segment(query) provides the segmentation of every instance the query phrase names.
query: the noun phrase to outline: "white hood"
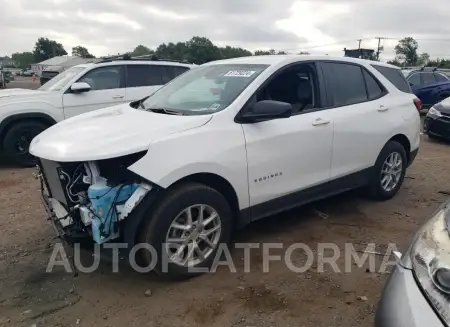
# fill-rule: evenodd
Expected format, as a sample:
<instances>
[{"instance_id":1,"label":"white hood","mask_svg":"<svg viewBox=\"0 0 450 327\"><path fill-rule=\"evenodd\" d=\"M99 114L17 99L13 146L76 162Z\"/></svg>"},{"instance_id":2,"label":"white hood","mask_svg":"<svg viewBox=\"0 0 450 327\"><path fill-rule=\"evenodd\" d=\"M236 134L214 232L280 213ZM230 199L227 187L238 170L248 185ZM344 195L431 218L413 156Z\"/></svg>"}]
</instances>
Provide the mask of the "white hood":
<instances>
[{"instance_id":1,"label":"white hood","mask_svg":"<svg viewBox=\"0 0 450 327\"><path fill-rule=\"evenodd\" d=\"M76 116L61 122L49 128L33 139L30 148L30 153L37 157L60 162L73 162L99 160L118 157L142 151L147 150L153 140L172 134L201 126L205 124L211 119L211 115L187 116L179 116L149 112L132 108L127 103L117 106L103 109Z\"/></svg>"},{"instance_id":2,"label":"white hood","mask_svg":"<svg viewBox=\"0 0 450 327\"><path fill-rule=\"evenodd\" d=\"M31 97L42 96L48 94L48 92L44 91L33 90L25 89L3 89L5 90L0 90L0 99L14 97L20 96L21 97Z\"/></svg>"}]
</instances>

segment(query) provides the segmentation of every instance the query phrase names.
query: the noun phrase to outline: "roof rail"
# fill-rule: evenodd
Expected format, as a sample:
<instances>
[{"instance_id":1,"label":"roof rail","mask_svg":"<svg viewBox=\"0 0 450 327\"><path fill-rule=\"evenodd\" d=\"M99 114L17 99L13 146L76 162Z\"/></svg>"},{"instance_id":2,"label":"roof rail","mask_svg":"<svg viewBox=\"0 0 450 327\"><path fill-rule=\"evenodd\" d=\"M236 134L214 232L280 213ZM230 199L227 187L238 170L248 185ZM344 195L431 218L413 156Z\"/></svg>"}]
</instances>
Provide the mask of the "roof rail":
<instances>
[{"instance_id":1,"label":"roof rail","mask_svg":"<svg viewBox=\"0 0 450 327\"><path fill-rule=\"evenodd\" d=\"M161 61L174 62L187 64L191 64L190 62L186 61L173 60L169 59L159 58L154 54L150 55L135 56L131 57L130 54L125 54L123 55L113 56L104 58L100 61L96 62L96 64L117 61L125 60L128 61Z\"/></svg>"}]
</instances>

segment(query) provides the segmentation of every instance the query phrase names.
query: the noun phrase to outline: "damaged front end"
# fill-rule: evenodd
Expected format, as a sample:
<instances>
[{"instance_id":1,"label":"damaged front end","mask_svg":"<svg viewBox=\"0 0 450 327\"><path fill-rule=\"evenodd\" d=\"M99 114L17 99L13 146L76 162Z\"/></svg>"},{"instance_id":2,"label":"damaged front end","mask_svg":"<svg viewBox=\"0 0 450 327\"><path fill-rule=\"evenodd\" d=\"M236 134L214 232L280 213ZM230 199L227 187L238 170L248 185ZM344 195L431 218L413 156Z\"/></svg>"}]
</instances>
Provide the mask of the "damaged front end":
<instances>
[{"instance_id":1,"label":"damaged front end","mask_svg":"<svg viewBox=\"0 0 450 327\"><path fill-rule=\"evenodd\" d=\"M88 239L92 239L95 243L102 244L106 242L123 240L124 230L124 222L143 199L154 187L149 183L131 172L127 168L146 154L142 152L118 158L85 162L57 162L39 158L38 163L38 172L36 176L40 181L42 200L50 221L58 237L70 243Z\"/></svg>"}]
</instances>

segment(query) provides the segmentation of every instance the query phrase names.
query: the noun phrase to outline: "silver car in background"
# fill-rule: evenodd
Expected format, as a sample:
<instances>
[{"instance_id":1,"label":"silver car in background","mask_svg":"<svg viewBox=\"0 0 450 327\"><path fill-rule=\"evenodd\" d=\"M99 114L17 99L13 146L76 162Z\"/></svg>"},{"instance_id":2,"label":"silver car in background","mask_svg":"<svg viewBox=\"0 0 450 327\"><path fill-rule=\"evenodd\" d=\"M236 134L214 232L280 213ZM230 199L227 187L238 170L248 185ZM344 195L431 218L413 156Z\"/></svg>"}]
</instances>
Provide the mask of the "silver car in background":
<instances>
[{"instance_id":1,"label":"silver car in background","mask_svg":"<svg viewBox=\"0 0 450 327\"><path fill-rule=\"evenodd\" d=\"M450 200L438 209L414 237L413 241L392 272L385 286L380 300L375 318L375 327L434 327L449 326L450 322Z\"/></svg>"}]
</instances>

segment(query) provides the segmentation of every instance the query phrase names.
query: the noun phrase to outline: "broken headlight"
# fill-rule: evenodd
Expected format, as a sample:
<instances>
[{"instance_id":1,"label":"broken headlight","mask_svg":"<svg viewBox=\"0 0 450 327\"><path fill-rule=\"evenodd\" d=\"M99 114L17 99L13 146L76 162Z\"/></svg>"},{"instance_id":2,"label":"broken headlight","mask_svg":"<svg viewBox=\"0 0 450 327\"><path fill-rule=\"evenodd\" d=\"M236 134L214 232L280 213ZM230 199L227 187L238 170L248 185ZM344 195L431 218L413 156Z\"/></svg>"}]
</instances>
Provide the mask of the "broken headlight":
<instances>
[{"instance_id":1,"label":"broken headlight","mask_svg":"<svg viewBox=\"0 0 450 327\"><path fill-rule=\"evenodd\" d=\"M411 249L411 262L416 280L426 296L444 321L450 322L450 234L449 230L450 214L450 201L438 211L425 225L421 230L414 243Z\"/></svg>"}]
</instances>

